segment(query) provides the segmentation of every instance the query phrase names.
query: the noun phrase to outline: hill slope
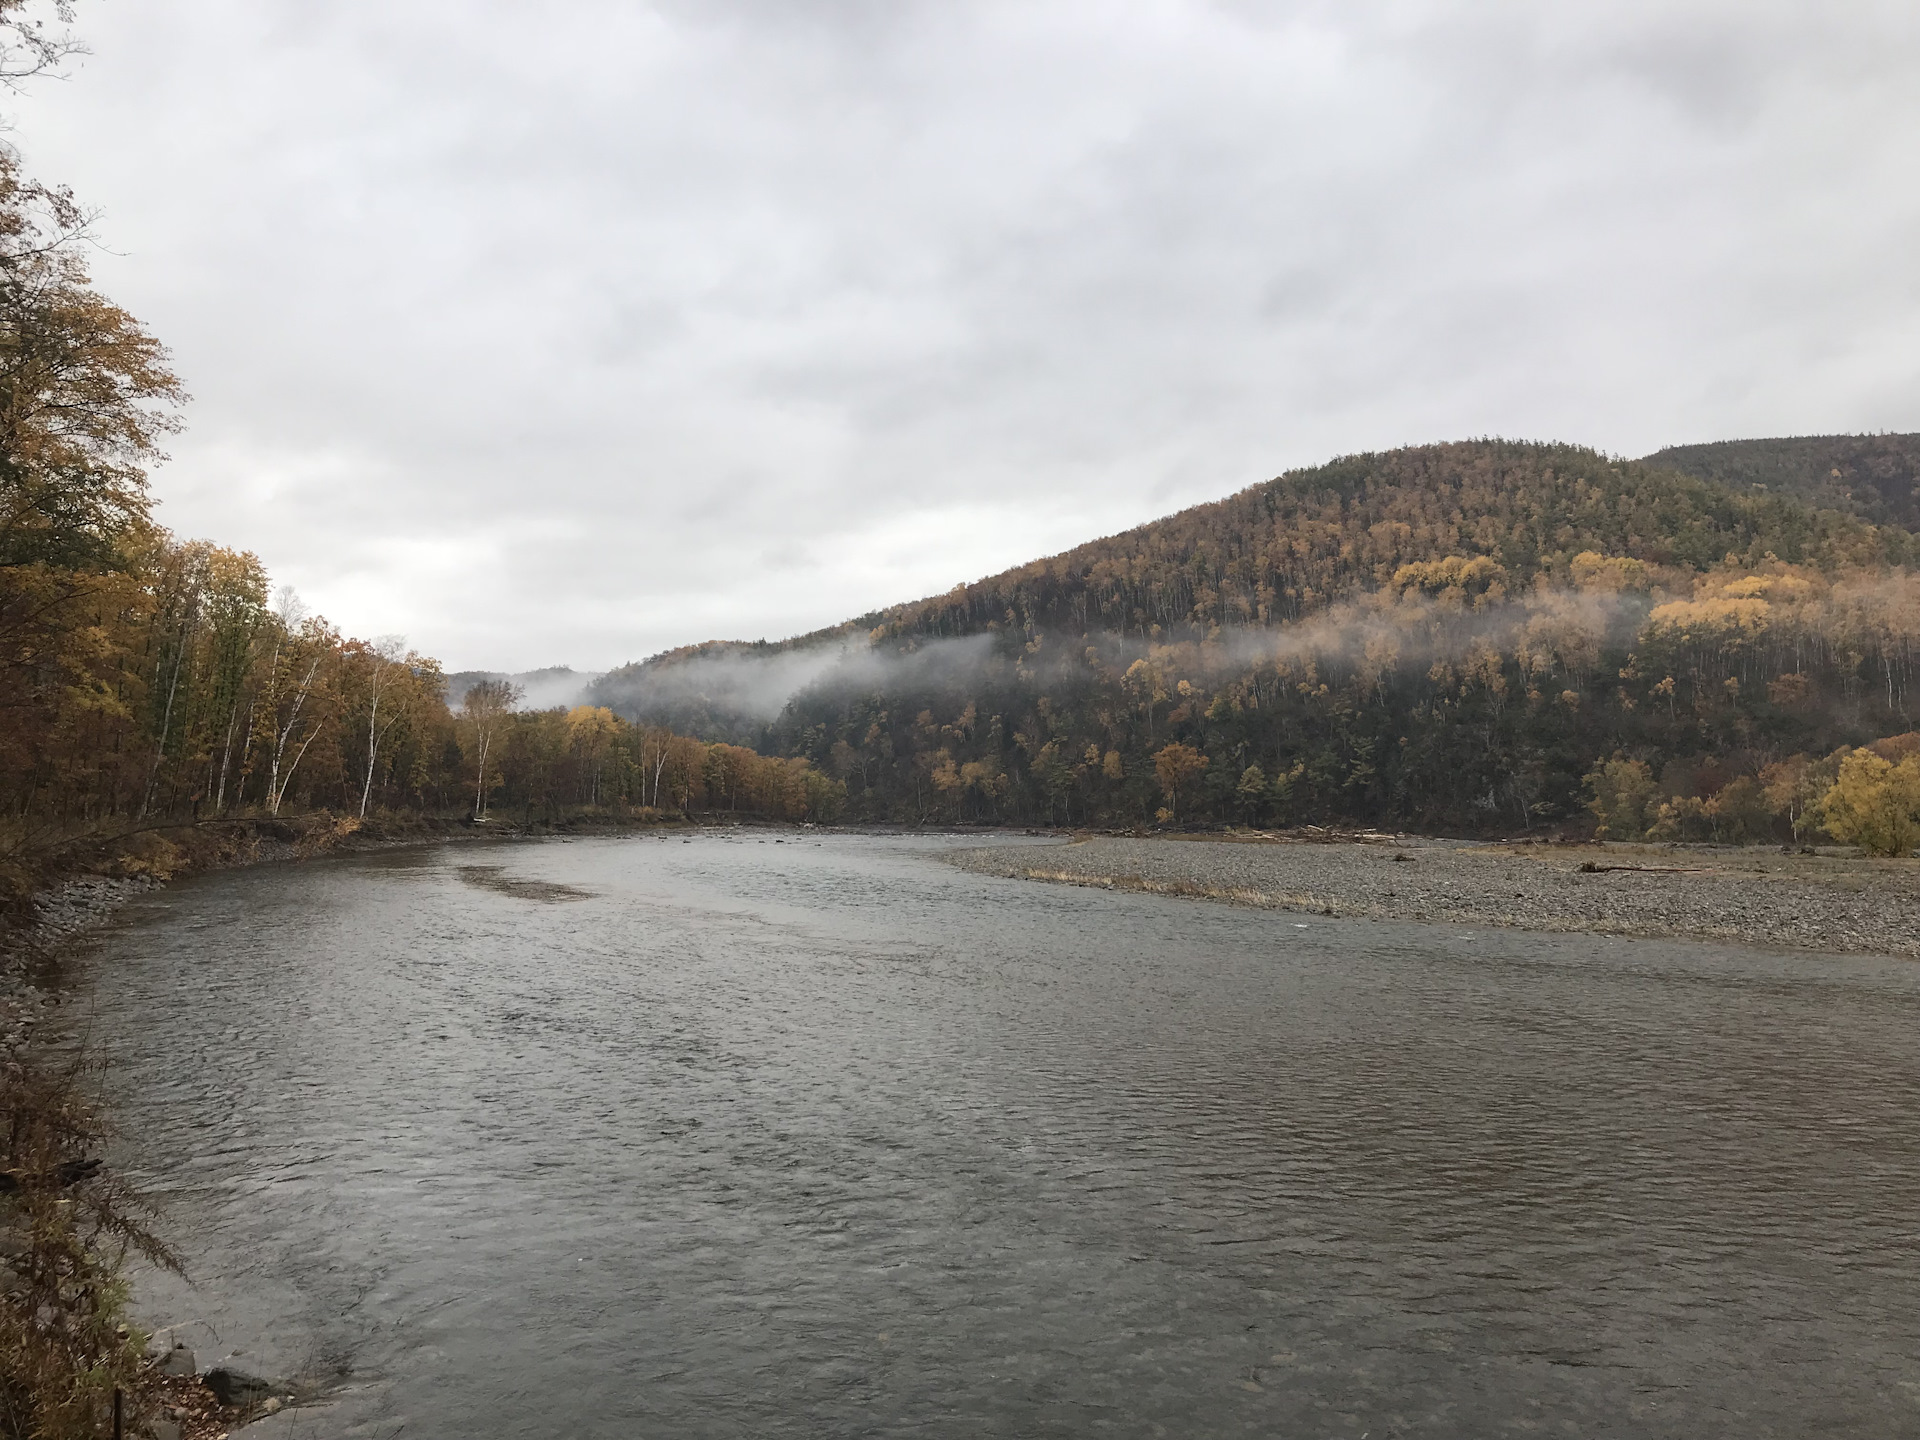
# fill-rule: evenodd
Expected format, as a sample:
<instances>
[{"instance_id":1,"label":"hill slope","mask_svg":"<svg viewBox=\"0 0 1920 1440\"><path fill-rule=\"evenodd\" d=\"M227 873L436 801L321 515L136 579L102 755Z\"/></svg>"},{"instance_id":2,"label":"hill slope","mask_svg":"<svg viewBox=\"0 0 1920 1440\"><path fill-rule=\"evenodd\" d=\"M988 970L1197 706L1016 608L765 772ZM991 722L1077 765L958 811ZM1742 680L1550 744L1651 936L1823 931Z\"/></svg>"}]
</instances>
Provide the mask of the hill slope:
<instances>
[{"instance_id":1,"label":"hill slope","mask_svg":"<svg viewBox=\"0 0 1920 1440\"><path fill-rule=\"evenodd\" d=\"M1582 817L1587 774L1616 751L1645 762L1650 785L1699 825L1721 823L1704 808L1729 780L1789 757L1911 729L1908 686L1920 657L1920 581L1907 570L1920 550L1912 533L1771 491L1757 492L1572 446L1482 440L1344 458L932 597L773 646L695 647L605 676L595 697L641 719L696 719L714 734L813 760L847 781L852 813L877 818L1138 822L1153 819L1339 820L1463 830L1518 829Z\"/></svg>"},{"instance_id":2,"label":"hill slope","mask_svg":"<svg viewBox=\"0 0 1920 1440\"><path fill-rule=\"evenodd\" d=\"M1765 556L1826 567L1908 561L1916 551L1910 534L1881 532L1852 516L1818 509L1792 497L1745 493L1648 463L1619 461L1578 446L1482 440L1354 456L1288 474L1228 497L867 619L897 633L968 633L991 624L1148 633L1156 626L1258 624L1298 619L1333 601L1386 585L1400 566L1456 555L1490 557L1506 570L1509 590L1542 576L1565 578L1573 555L1592 551L1689 572L1703 571L1731 554L1756 564Z\"/></svg>"},{"instance_id":3,"label":"hill slope","mask_svg":"<svg viewBox=\"0 0 1920 1440\"><path fill-rule=\"evenodd\" d=\"M1740 491L1764 490L1855 515L1870 522L1920 530L1920 434L1829 436L1733 441L1672 447L1646 457L1642 463L1721 483Z\"/></svg>"}]
</instances>

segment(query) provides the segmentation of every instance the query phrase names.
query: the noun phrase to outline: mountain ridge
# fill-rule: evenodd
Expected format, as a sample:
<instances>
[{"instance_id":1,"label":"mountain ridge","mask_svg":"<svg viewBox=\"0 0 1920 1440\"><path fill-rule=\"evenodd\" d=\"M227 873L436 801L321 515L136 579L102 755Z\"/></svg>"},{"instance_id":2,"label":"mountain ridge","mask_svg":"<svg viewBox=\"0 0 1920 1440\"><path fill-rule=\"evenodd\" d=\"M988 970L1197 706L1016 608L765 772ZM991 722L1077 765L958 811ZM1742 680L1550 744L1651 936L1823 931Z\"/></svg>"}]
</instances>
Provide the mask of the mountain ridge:
<instances>
[{"instance_id":1,"label":"mountain ridge","mask_svg":"<svg viewBox=\"0 0 1920 1440\"><path fill-rule=\"evenodd\" d=\"M1822 507L1854 514L1873 523L1898 525L1909 530L1920 530L1920 434L1875 433L1726 441L1668 447L1643 458L1643 462L1675 469L1736 488L1778 491Z\"/></svg>"},{"instance_id":2,"label":"mountain ridge","mask_svg":"<svg viewBox=\"0 0 1920 1440\"><path fill-rule=\"evenodd\" d=\"M1835 561L1834 542L1844 534L1854 540L1844 557L1861 564L1882 561L1886 552L1852 527L1860 523L1901 532L1890 553L1905 563L1920 551L1905 525L1869 522L1855 511L1805 501L1796 493L1754 495L1749 483L1704 475L1656 460L1672 453L1713 450L1714 446L1673 447L1634 461L1564 442L1476 440L1361 452L1288 472L1240 490L951 588L944 593L901 602L778 641L710 640L682 646L607 671L598 683L612 689L646 667L679 665L717 651L766 654L831 642L866 630L911 628L964 596L968 612L983 612L985 594L1081 564L1091 566L1117 558L1099 553L1138 539L1160 549L1162 537L1193 522L1256 507L1286 487L1314 487L1352 499L1370 473L1396 470L1398 461L1450 456L1520 454L1559 460L1572 463L1578 482L1610 475L1650 500L1649 491L1683 482L1697 513L1687 518L1682 507L1643 506L1646 534L1624 534L1619 552L1631 558L1701 569L1724 556L1726 542L1775 544L1779 558L1796 562L1811 555ZM1341 595L1386 582L1397 565L1460 553L1491 554L1529 579L1541 568L1538 555L1517 555L1486 536L1466 536L1443 520L1431 528L1434 543L1397 549L1383 546L1366 570L1339 575ZM1607 536L1588 530L1557 546L1562 563L1583 548L1607 545ZM1313 586L1294 585L1293 605L1273 619L1297 619L1313 607ZM972 633L952 628L978 617L952 614L933 622L941 633ZM1147 625L1171 618L1163 602L1140 617ZM1248 603L1243 616L1265 624L1273 612ZM1751 447L1801 442L1760 440L1715 443ZM1920 436L1869 437L1909 441L1920 456ZM1819 476L1807 476L1800 488L1817 493Z\"/></svg>"}]
</instances>

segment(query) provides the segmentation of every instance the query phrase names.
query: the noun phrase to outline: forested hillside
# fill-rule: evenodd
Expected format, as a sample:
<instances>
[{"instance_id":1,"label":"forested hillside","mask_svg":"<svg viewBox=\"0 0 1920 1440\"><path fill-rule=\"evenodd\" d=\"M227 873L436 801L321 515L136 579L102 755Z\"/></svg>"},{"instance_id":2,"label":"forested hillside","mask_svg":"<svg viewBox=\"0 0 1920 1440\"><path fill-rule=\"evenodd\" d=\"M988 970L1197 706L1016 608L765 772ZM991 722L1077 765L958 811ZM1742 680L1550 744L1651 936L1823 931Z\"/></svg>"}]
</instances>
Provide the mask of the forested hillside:
<instances>
[{"instance_id":1,"label":"forested hillside","mask_svg":"<svg viewBox=\"0 0 1920 1440\"><path fill-rule=\"evenodd\" d=\"M1911 683L1920 651L1920 547L1906 529L1567 445L1483 441L1349 457L850 625L753 652L795 679L783 705L751 703L751 656L730 647L685 652L605 677L596 696L642 718L656 706L819 764L846 781L852 813L907 820L1347 822L1486 832L1592 822L1597 786L1626 784L1637 808L1612 814L1613 834L1639 833L1650 824L1678 837L1793 835L1818 822L1806 812L1840 768L1838 750L1911 732Z\"/></svg>"},{"instance_id":2,"label":"forested hillside","mask_svg":"<svg viewBox=\"0 0 1920 1440\"><path fill-rule=\"evenodd\" d=\"M1909 562L1917 553L1911 534L1883 531L1784 497L1737 494L1726 487L1574 446L1487 441L1440 445L1351 457L1274 480L1229 497L871 619L892 634L955 634L996 624L1151 635L1155 627L1266 624L1300 619L1334 601L1390 586L1401 566L1453 557L1483 557L1501 567L1500 593L1568 578L1572 556L1586 552L1631 559L1676 572L1699 572L1732 556L1753 565L1768 557L1830 569Z\"/></svg>"},{"instance_id":3,"label":"forested hillside","mask_svg":"<svg viewBox=\"0 0 1920 1440\"><path fill-rule=\"evenodd\" d=\"M1676 469L1695 477L1722 482L1738 490L1765 490L1856 515L1870 522L1920 529L1920 434L1803 437L1722 442L1672 447L1646 457L1644 463Z\"/></svg>"}]
</instances>

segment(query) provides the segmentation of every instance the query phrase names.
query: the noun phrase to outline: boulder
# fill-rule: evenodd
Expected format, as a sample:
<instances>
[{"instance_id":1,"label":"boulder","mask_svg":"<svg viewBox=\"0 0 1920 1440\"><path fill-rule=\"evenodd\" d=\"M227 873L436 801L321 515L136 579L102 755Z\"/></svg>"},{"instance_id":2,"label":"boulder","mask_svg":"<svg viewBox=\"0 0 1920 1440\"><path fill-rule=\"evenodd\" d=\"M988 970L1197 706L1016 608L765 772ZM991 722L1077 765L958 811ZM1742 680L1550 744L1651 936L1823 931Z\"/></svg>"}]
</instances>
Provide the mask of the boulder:
<instances>
[{"instance_id":1,"label":"boulder","mask_svg":"<svg viewBox=\"0 0 1920 1440\"><path fill-rule=\"evenodd\" d=\"M148 1423L145 1433L150 1440L182 1440L182 1428L176 1421L168 1418L158 1418Z\"/></svg>"},{"instance_id":2,"label":"boulder","mask_svg":"<svg viewBox=\"0 0 1920 1440\"><path fill-rule=\"evenodd\" d=\"M208 1387L223 1405L250 1406L270 1398L279 1387L272 1380L233 1366L221 1365L210 1368L203 1378Z\"/></svg>"},{"instance_id":3,"label":"boulder","mask_svg":"<svg viewBox=\"0 0 1920 1440\"><path fill-rule=\"evenodd\" d=\"M197 1373L196 1358L193 1351L182 1342L175 1340L160 1360L159 1370L162 1375L170 1377L191 1377Z\"/></svg>"}]
</instances>

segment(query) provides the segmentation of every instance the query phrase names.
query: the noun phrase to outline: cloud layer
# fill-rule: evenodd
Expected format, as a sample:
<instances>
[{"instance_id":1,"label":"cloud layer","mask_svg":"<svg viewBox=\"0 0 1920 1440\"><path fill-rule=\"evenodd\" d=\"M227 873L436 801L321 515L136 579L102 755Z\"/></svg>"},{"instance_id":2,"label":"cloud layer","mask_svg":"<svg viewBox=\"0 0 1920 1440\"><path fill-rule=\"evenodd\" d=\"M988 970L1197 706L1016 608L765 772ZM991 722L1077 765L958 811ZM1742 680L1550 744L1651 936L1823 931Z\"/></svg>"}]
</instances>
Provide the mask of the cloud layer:
<instances>
[{"instance_id":1,"label":"cloud layer","mask_svg":"<svg viewBox=\"0 0 1920 1440\"><path fill-rule=\"evenodd\" d=\"M1487 433L1582 440L1622 453L1733 435L1920 428L1920 17L1911 6L1694 3L1053 4L587 0L543 12L504 4L182 0L162 8L101 1L79 14L93 57L19 103L15 137L32 167L104 209L100 280L171 343L198 401L157 485L174 529L250 547L336 621L362 634L400 630L453 667L606 666L705 637L780 637L929 592L1344 451Z\"/></svg>"}]
</instances>

